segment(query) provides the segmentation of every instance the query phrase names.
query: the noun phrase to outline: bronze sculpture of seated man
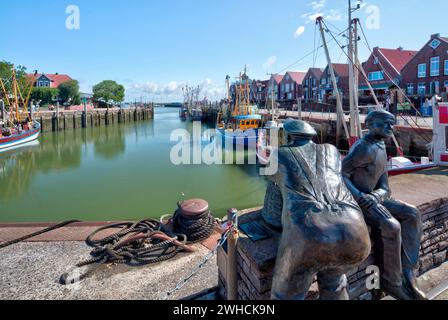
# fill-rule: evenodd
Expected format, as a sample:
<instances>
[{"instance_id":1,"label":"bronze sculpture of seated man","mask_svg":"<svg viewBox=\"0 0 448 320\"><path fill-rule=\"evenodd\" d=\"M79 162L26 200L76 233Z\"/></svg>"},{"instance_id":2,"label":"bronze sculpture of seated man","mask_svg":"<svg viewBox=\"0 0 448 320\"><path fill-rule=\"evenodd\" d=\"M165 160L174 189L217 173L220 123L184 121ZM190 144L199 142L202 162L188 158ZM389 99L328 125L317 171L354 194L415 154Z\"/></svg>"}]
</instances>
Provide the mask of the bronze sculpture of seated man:
<instances>
[{"instance_id":1,"label":"bronze sculpture of seated man","mask_svg":"<svg viewBox=\"0 0 448 320\"><path fill-rule=\"evenodd\" d=\"M343 160L342 169L346 184L362 209L367 223L375 232L379 232L381 240L378 247L381 252L381 285L382 289L397 299L407 300L412 299L425 299L424 295L417 287L415 277L415 270L418 264L422 227L420 212L415 207L391 198L391 192L388 181L387 164L388 160L384 141L392 136L395 117L387 111L372 111L366 118L366 123L369 133L356 143L351 150L350 154Z\"/></svg>"},{"instance_id":2,"label":"bronze sculpture of seated man","mask_svg":"<svg viewBox=\"0 0 448 320\"><path fill-rule=\"evenodd\" d=\"M360 208L342 180L340 155L337 149L330 145L317 145L311 141L317 134L310 125L303 121L287 120L284 125L284 129L291 139L290 144L279 148L278 155L278 173L274 178L280 187L283 199L283 207L282 220L283 230L278 251L271 294L271 299L294 300L305 300L315 275L317 275L321 300L344 300L348 298L346 273L364 261L370 253L371 245L368 230Z\"/></svg>"}]
</instances>

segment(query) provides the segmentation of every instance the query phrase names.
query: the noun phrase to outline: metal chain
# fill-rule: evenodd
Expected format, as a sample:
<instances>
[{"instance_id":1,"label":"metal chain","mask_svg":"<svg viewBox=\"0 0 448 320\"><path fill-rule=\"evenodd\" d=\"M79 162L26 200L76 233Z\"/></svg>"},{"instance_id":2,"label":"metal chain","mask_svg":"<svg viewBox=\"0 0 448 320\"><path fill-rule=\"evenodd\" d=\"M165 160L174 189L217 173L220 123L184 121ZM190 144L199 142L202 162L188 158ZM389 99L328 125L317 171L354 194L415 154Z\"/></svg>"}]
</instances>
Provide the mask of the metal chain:
<instances>
[{"instance_id":1,"label":"metal chain","mask_svg":"<svg viewBox=\"0 0 448 320\"><path fill-rule=\"evenodd\" d=\"M213 250L211 250L191 273L187 276L181 279L174 288L168 291L160 300L168 300L169 297L173 295L183 287L195 274L199 272L216 253L219 248L223 246L227 239L231 231L232 224L228 223L226 227L226 230L220 241L218 243Z\"/></svg>"}]
</instances>

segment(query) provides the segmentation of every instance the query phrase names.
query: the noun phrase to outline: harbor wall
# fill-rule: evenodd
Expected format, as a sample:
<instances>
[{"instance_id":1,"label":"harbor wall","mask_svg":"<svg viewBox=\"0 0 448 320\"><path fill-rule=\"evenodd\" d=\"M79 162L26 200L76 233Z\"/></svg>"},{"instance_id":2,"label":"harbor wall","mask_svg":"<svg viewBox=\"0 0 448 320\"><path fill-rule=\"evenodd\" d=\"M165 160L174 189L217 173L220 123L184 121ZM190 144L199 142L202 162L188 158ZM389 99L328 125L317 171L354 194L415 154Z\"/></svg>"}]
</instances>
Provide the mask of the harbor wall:
<instances>
[{"instance_id":1,"label":"harbor wall","mask_svg":"<svg viewBox=\"0 0 448 320\"><path fill-rule=\"evenodd\" d=\"M154 118L154 112L152 107L136 107L138 108L122 109L95 109L88 111L85 115L83 111L60 111L59 113L55 112L43 112L35 116L35 119L41 123L41 132L54 132L78 129L82 128L112 125L116 123L125 123L150 120Z\"/></svg>"},{"instance_id":2,"label":"harbor wall","mask_svg":"<svg viewBox=\"0 0 448 320\"><path fill-rule=\"evenodd\" d=\"M253 211L243 215L239 219L240 225L252 221L256 221L269 231L272 237L263 241L254 242L243 235L239 240L237 258L238 292L240 300L264 300L269 299L276 256L281 233L269 227L262 219L260 211ZM448 261L448 198L444 198L418 206L422 213L423 233L419 265L419 271L420 275ZM347 274L349 285L350 298L355 300L369 300L378 298L377 293L368 291L366 287L366 281L369 275L366 271L367 266L376 265L373 249L371 255L356 269ZM219 293L222 298L227 297L226 284L226 253L221 247L218 251L219 283ZM309 291L308 299L315 299L319 296L317 284L315 280Z\"/></svg>"},{"instance_id":3,"label":"harbor wall","mask_svg":"<svg viewBox=\"0 0 448 320\"><path fill-rule=\"evenodd\" d=\"M430 128L414 128L402 125L398 125L394 127L395 136L405 155L412 157L428 157L428 149L427 145L432 142L433 130ZM304 120L309 122L316 130L318 134L316 141L318 143L329 143L337 146L342 150L349 150L348 142L344 138L336 142L336 121L326 119L312 118L304 118ZM398 154L392 139L387 143L388 153L391 156L397 156Z\"/></svg>"}]
</instances>

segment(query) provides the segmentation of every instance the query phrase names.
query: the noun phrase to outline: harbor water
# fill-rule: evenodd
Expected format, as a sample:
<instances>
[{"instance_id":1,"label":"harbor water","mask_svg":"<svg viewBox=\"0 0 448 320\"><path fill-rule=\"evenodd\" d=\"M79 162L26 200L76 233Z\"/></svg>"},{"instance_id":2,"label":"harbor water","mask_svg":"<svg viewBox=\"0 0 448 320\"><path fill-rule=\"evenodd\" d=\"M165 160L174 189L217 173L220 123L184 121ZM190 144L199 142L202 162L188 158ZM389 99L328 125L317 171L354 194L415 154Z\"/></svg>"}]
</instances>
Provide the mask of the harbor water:
<instances>
[{"instance_id":1,"label":"harbor water","mask_svg":"<svg viewBox=\"0 0 448 320\"><path fill-rule=\"evenodd\" d=\"M259 175L259 170L256 165L174 165L170 159L170 152L178 142L169 140L174 129L185 129L192 133L192 122L180 122L178 109L156 108L154 120L52 133L45 133L33 144L0 154L0 222L43 222L76 219L87 221L100 221L135 220L147 218L157 218L165 214L173 213L176 207L176 202L184 198L202 198L207 200L213 213L217 216L224 216L227 209L233 207L241 209L262 205L266 186L266 178Z\"/></svg>"}]
</instances>

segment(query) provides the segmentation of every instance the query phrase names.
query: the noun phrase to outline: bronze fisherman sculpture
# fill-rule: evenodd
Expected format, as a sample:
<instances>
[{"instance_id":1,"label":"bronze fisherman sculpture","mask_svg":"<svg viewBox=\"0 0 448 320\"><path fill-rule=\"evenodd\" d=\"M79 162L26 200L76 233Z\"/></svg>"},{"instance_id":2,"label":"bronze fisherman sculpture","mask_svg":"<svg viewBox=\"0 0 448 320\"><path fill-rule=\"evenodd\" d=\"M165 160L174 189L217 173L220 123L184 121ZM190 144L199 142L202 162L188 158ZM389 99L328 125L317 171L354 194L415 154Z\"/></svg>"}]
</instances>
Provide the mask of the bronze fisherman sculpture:
<instances>
[{"instance_id":1,"label":"bronze fisherman sculpture","mask_svg":"<svg viewBox=\"0 0 448 320\"><path fill-rule=\"evenodd\" d=\"M279 148L278 155L279 172L274 178L281 190L283 201L282 223L283 227L275 268L271 295L271 299L304 300L316 274L319 285L320 298L324 300L349 300L346 273L357 266L366 259L371 249L371 245L368 230L361 210L343 181L341 171L341 162L338 150L332 145L316 145L311 141L316 135L315 130L304 121L287 120L284 125L285 132L289 135L291 141L289 145Z\"/></svg>"},{"instance_id":2,"label":"bronze fisherman sculpture","mask_svg":"<svg viewBox=\"0 0 448 320\"><path fill-rule=\"evenodd\" d=\"M373 230L380 234L379 241L375 241L381 256L381 288L395 298L404 300L425 299L425 295L417 288L415 271L418 265L422 226L420 213L417 208L397 200L392 199L388 181L387 164L387 155L384 141L392 136L395 119L393 115L385 111L373 111L366 117L366 125L369 130L368 134L354 145L349 155L343 160L342 169L345 183L362 209L367 223Z\"/></svg>"}]
</instances>

